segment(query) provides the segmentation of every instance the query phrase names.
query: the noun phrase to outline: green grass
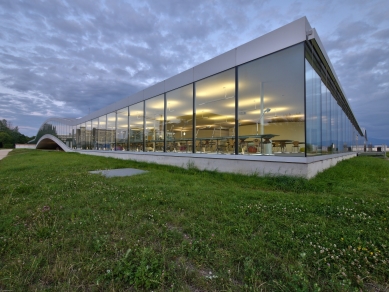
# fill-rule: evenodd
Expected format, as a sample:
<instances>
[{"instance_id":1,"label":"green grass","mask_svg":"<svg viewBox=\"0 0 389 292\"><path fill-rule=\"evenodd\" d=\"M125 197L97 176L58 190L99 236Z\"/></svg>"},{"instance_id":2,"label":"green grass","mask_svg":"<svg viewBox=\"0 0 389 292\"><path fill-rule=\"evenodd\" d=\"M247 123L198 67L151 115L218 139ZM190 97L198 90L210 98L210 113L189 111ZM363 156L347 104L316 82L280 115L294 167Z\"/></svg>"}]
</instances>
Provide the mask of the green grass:
<instances>
[{"instance_id":1,"label":"green grass","mask_svg":"<svg viewBox=\"0 0 389 292\"><path fill-rule=\"evenodd\" d=\"M356 291L374 289L389 289L389 160L372 157L357 157L343 162L309 180L287 177L258 177L199 171L193 167L187 170L172 167L69 153L19 149L12 151L0 164L0 290L25 291L294 291ZM88 174L90 170L118 168L132 167L149 171L148 173L131 177L111 178Z\"/></svg>"}]
</instances>

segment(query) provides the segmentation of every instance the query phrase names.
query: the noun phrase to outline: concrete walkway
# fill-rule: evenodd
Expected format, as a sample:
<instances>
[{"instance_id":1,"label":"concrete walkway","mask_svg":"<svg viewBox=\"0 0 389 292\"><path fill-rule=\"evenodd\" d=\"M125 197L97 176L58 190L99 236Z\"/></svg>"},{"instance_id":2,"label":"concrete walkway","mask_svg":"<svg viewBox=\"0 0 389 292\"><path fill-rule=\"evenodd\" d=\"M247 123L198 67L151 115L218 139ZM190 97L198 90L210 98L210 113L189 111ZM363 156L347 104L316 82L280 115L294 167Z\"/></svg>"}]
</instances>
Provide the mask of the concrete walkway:
<instances>
[{"instance_id":1,"label":"concrete walkway","mask_svg":"<svg viewBox=\"0 0 389 292\"><path fill-rule=\"evenodd\" d=\"M148 171L141 170L137 169L129 168L124 168L120 169L103 170L93 171L89 171L89 173L96 174L101 174L106 177L118 177L131 176L144 173L147 173Z\"/></svg>"},{"instance_id":2,"label":"concrete walkway","mask_svg":"<svg viewBox=\"0 0 389 292\"><path fill-rule=\"evenodd\" d=\"M1 149L0 152L0 160L7 156L9 152L13 150L14 149Z\"/></svg>"}]
</instances>

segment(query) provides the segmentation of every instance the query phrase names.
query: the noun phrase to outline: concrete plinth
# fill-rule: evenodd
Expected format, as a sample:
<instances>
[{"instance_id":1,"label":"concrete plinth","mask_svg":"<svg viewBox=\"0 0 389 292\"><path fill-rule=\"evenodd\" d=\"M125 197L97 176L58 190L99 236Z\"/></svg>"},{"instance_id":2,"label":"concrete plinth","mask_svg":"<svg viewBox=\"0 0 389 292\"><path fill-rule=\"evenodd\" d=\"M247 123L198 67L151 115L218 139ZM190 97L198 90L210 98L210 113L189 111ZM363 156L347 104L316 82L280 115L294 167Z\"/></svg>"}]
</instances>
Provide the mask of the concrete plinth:
<instances>
[{"instance_id":1,"label":"concrete plinth","mask_svg":"<svg viewBox=\"0 0 389 292\"><path fill-rule=\"evenodd\" d=\"M151 153L119 151L108 151L78 150L77 152L84 154L116 158L176 166L186 168L195 167L201 170L207 170L251 175L255 174L259 176L270 175L284 175L311 178L320 172L330 167L335 165L340 161L351 158L356 156L356 153L346 153L329 155L306 157L268 156L264 155L260 156L240 155L224 155L173 153Z\"/></svg>"}]
</instances>

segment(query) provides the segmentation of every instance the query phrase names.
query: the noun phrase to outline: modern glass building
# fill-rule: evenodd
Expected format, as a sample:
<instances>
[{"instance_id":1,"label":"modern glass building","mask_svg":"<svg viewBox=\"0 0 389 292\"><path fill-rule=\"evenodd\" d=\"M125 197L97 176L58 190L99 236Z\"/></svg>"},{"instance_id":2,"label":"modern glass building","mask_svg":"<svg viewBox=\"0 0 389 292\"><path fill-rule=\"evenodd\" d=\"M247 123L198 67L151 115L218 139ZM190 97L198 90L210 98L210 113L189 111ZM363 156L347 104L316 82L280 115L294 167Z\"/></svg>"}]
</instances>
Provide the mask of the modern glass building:
<instances>
[{"instance_id":1,"label":"modern glass building","mask_svg":"<svg viewBox=\"0 0 389 292\"><path fill-rule=\"evenodd\" d=\"M36 137L37 149L49 144L37 143L43 135L50 134L64 143L59 147L79 150L162 153L204 154L225 155L298 157L321 156L350 152L357 143L363 143L363 133L355 118L329 59L316 32L304 17L289 24L137 93L80 119L49 118L41 127Z\"/></svg>"}]
</instances>

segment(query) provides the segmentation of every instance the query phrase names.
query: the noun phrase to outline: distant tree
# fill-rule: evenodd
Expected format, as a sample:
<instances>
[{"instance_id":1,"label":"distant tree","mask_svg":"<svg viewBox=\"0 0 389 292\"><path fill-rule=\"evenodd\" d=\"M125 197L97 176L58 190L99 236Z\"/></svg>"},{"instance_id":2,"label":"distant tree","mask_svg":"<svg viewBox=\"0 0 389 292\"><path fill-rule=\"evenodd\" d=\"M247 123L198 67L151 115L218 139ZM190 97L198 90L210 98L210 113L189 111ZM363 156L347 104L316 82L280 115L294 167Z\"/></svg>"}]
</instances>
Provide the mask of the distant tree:
<instances>
[{"instance_id":1,"label":"distant tree","mask_svg":"<svg viewBox=\"0 0 389 292\"><path fill-rule=\"evenodd\" d=\"M7 145L12 144L13 140L13 139L8 133L1 131L0 134L0 148L2 148L6 146Z\"/></svg>"},{"instance_id":2,"label":"distant tree","mask_svg":"<svg viewBox=\"0 0 389 292\"><path fill-rule=\"evenodd\" d=\"M24 135L19 132L18 126L14 127L13 127L12 123L4 119L0 121L0 141L3 147L7 146L12 145L13 148L15 144L24 144L31 140L30 138Z\"/></svg>"}]
</instances>

